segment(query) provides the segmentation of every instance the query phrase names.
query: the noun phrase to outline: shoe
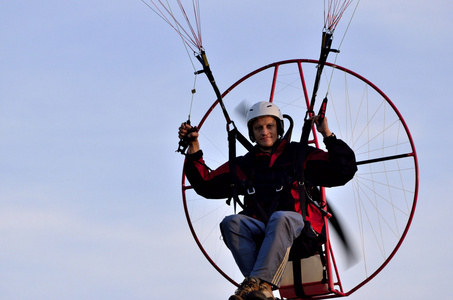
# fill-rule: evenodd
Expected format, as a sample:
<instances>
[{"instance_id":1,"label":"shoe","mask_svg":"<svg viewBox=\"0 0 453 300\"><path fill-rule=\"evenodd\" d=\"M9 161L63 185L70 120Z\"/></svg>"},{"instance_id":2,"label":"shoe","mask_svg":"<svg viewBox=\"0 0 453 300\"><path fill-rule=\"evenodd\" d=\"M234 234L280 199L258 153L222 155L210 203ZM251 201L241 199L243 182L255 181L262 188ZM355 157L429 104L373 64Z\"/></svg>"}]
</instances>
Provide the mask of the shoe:
<instances>
[{"instance_id":1,"label":"shoe","mask_svg":"<svg viewBox=\"0 0 453 300\"><path fill-rule=\"evenodd\" d=\"M252 291L252 292L248 294L246 299L244 300L267 300L267 298L262 292L258 291Z\"/></svg>"},{"instance_id":2,"label":"shoe","mask_svg":"<svg viewBox=\"0 0 453 300\"><path fill-rule=\"evenodd\" d=\"M229 297L229 300L245 300L250 293L254 291L258 291L260 287L260 281L258 278L252 277L246 277L239 287L235 292L235 294Z\"/></svg>"},{"instance_id":3,"label":"shoe","mask_svg":"<svg viewBox=\"0 0 453 300\"><path fill-rule=\"evenodd\" d=\"M274 295L273 297L272 287L269 283L262 281L259 286L259 290L257 291L253 291L248 294L247 300L275 300Z\"/></svg>"}]
</instances>

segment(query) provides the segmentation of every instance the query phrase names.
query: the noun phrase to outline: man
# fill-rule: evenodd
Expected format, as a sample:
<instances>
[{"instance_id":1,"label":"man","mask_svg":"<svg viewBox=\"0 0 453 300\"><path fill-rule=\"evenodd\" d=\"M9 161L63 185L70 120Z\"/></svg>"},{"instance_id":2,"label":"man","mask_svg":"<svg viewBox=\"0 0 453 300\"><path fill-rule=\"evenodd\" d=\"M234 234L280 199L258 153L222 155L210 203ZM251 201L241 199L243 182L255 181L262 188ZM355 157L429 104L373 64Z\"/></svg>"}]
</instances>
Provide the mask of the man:
<instances>
[{"instance_id":1,"label":"man","mask_svg":"<svg viewBox=\"0 0 453 300\"><path fill-rule=\"evenodd\" d=\"M324 140L328 153L310 146L283 139L284 123L282 114L275 104L268 102L258 102L250 108L247 114L247 122L250 140L257 143L251 151L235 160L237 178L239 182L236 186L238 194L244 195L244 209L238 214L225 217L220 225L223 237L245 279L229 300L260 299L274 299L272 290L279 287L283 272L286 265L291 247L295 239L300 236L304 228L317 236L323 233L324 223L322 213L313 204L303 201L305 194L301 198L299 193L311 193L306 196L312 198L316 186L329 187L343 185L353 177L357 169L353 151L330 131L326 118L318 123L318 115L312 118ZM205 164L198 140L198 132L192 132L189 125L183 123L179 129L179 138L190 138L184 169L186 176L197 193L205 198L227 198L232 196L231 175L228 162L212 172ZM302 181L300 177L300 168L304 168ZM301 153L304 159L300 163Z\"/></svg>"}]
</instances>

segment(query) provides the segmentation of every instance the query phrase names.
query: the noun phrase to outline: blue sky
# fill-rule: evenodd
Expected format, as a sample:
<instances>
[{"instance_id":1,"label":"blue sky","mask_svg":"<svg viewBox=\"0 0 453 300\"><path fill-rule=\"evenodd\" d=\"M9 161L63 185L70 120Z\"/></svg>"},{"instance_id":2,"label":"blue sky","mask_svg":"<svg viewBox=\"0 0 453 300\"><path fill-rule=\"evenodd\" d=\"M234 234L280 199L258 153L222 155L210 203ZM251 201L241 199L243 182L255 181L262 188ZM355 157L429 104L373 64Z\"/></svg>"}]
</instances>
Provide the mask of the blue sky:
<instances>
[{"instance_id":1,"label":"blue sky","mask_svg":"<svg viewBox=\"0 0 453 300\"><path fill-rule=\"evenodd\" d=\"M234 288L207 263L191 237L183 212L180 187L183 157L175 153L177 145L177 126L187 118L194 79L192 66L178 36L140 1L107 1L103 0L68 2L47 0L34 3L4 1L0 6L0 236L0 299L227 299ZM452 240L449 233L453 229L449 220L453 190L450 153L452 146L450 113L453 109L448 90L453 78L450 50L453 40L451 35L453 4L449 1L386 1L361 1L342 46L337 63L355 71L377 84L394 102L406 120L415 142L420 166L420 189L417 210L408 236L394 259L374 280L352 295L349 299L450 299L453 295L449 288ZM201 1L202 38L214 73L221 91L252 70L272 62L293 58L318 58L322 23L322 1L294 1L279 4L235 1ZM199 119L213 95L204 78L199 76L192 120ZM339 38L344 31L346 19L337 30Z\"/></svg>"}]
</instances>

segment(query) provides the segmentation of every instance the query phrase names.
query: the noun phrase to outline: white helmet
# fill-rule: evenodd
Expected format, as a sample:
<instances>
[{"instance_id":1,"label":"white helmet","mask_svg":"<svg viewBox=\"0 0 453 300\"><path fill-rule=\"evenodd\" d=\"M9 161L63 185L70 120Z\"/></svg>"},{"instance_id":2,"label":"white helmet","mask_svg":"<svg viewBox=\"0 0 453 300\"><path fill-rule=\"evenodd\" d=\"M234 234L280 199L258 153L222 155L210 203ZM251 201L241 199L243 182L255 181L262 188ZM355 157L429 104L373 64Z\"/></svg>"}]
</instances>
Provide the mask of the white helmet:
<instances>
[{"instance_id":1,"label":"white helmet","mask_svg":"<svg viewBox=\"0 0 453 300\"><path fill-rule=\"evenodd\" d=\"M259 117L266 116L270 116L275 118L277 122L277 131L280 136L282 136L284 131L284 121L283 116L279 108L272 102L263 101L255 104L251 106L246 115L247 124L249 132L249 137L253 143L255 141L253 133L252 126L253 120Z\"/></svg>"}]
</instances>

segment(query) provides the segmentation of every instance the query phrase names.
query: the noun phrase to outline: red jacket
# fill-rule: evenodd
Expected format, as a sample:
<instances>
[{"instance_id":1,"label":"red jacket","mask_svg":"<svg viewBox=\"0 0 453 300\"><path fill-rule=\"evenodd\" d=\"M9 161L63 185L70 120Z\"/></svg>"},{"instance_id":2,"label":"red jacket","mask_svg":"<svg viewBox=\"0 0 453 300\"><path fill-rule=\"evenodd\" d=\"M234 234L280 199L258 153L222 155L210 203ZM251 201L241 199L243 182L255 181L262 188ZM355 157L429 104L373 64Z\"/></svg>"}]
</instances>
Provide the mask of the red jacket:
<instances>
[{"instance_id":1,"label":"red jacket","mask_svg":"<svg viewBox=\"0 0 453 300\"><path fill-rule=\"evenodd\" d=\"M280 210L303 212L299 200L299 191L297 177L297 169L301 164L297 163L301 149L301 144L294 142L289 143L285 140L280 140L276 144L272 153L261 152L257 146L244 156L236 157L236 169L238 194L244 195L244 210L240 213L259 219L264 219L263 212L269 216L272 212ZM330 136L324 140L328 153L310 146L307 146L304 164L304 181L306 186L311 187L321 186L330 187L343 185L351 179L357 170L354 152L343 141ZM232 196L231 184L232 180L228 162L212 171L204 163L202 150L188 156L187 154L184 169L185 173L194 190L203 197L214 199L228 198ZM314 205L308 204L306 220L310 222L314 230L320 233L324 223L321 212Z\"/></svg>"}]
</instances>

